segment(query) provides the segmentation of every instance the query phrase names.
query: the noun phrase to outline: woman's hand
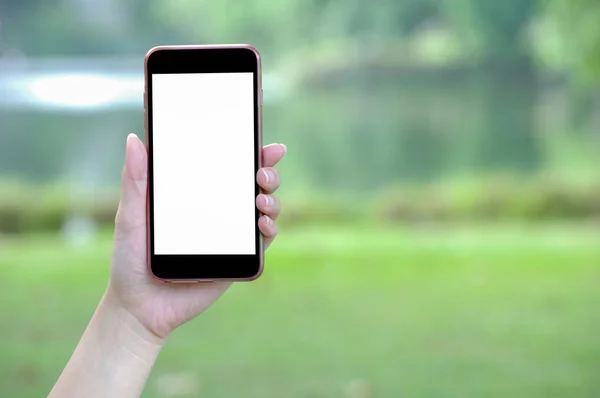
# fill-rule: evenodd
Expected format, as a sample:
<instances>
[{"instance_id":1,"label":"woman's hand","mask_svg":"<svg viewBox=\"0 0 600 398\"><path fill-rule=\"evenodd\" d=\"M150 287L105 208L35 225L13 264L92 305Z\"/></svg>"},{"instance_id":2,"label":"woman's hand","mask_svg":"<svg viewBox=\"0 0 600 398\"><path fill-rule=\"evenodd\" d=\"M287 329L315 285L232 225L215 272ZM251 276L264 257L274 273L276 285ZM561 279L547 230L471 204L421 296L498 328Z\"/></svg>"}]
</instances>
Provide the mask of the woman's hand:
<instances>
[{"instance_id":1,"label":"woman's hand","mask_svg":"<svg viewBox=\"0 0 600 398\"><path fill-rule=\"evenodd\" d=\"M141 140L134 135L130 135L127 140L125 165L123 169L121 198L116 218L114 248L112 257L110 282L106 294L106 299L120 306L139 321L142 326L160 339L164 339L177 327L198 315L218 299L231 284L226 282L218 282L195 284L168 284L157 281L147 272L146 222L147 152ZM280 176L273 167L281 160L287 148L281 144L270 144L262 149L263 167L257 174L257 181L265 193L257 196L256 205L263 215L259 220L259 228L264 237L265 249L270 245L277 234L276 219L280 211L280 202L274 194L280 184Z\"/></svg>"},{"instance_id":2,"label":"woman's hand","mask_svg":"<svg viewBox=\"0 0 600 398\"><path fill-rule=\"evenodd\" d=\"M72 356L49 396L55 398L87 397L92 398L109 397L132 398L140 396L156 359L168 334L178 326L196 316L208 307L229 287L229 283L220 282L201 284L168 284L157 281L148 273L146 263L146 212L147 154L144 145L134 134L127 138L125 167L122 176L122 193L116 220L114 248L112 258L110 279L107 290ZM264 191L257 199L257 206L264 215L259 219L259 228L265 238L265 248L269 246L277 234L276 220L280 209L279 201L273 194L280 184L279 176L273 167L284 155L286 148L279 144L264 146L262 153L264 168L258 172L257 181Z\"/></svg>"}]
</instances>

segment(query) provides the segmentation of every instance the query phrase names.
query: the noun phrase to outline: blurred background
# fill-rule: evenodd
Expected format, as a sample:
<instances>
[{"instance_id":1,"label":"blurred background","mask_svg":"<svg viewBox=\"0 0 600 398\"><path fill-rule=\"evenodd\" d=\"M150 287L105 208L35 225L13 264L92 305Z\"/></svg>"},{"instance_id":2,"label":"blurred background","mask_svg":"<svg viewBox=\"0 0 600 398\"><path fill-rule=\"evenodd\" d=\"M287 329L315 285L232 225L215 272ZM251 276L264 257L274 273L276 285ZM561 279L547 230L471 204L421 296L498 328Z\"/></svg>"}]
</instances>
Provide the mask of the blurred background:
<instances>
[{"instance_id":1,"label":"blurred background","mask_svg":"<svg viewBox=\"0 0 600 398\"><path fill-rule=\"evenodd\" d=\"M237 285L213 308L172 335L155 368L144 397L594 397L600 396L600 51L600 3L596 0L251 0L146 0L0 0L0 359L0 396L19 398L45 396L66 363L106 286L114 218L126 135L134 131L143 137L143 56L150 47L163 44L252 43L262 52L264 73L264 142L285 142L289 151L280 166L284 206L277 243L268 251L266 274L258 282Z\"/></svg>"}]
</instances>

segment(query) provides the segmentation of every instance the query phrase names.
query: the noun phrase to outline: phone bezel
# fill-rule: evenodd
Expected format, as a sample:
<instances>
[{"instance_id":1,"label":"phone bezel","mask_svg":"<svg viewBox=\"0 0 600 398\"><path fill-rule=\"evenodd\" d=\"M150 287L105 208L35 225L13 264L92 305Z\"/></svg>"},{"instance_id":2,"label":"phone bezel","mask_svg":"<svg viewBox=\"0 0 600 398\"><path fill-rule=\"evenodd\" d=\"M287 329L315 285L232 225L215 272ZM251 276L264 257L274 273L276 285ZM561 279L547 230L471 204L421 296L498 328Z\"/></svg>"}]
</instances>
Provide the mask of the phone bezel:
<instances>
[{"instance_id":1,"label":"phone bezel","mask_svg":"<svg viewBox=\"0 0 600 398\"><path fill-rule=\"evenodd\" d=\"M262 235L258 227L258 220L262 213L255 207L255 224L256 254L250 255L154 255L153 194L152 99L152 75L162 73L209 73L252 72L254 76L254 106L255 176L262 165L262 102L261 61L259 53L254 47L245 44L227 45L166 46L153 47L147 54L144 63L145 86L144 95L146 141L148 156L147 220L147 262L148 270L155 279L165 282L175 282L248 281L254 280L261 275L264 267ZM255 197L262 191L255 180Z\"/></svg>"}]
</instances>

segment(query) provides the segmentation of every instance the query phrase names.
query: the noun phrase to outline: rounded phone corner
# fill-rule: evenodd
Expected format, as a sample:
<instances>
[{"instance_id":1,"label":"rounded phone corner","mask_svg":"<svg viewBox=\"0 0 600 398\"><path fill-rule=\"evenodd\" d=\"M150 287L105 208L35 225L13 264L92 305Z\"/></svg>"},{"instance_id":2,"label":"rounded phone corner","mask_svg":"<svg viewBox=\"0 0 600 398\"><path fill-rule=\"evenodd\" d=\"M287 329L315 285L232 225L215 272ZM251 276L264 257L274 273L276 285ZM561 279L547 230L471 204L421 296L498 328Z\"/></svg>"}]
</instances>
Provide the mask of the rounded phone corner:
<instances>
[{"instance_id":1,"label":"rounded phone corner","mask_svg":"<svg viewBox=\"0 0 600 398\"><path fill-rule=\"evenodd\" d=\"M147 271L151 278L157 282L162 283L170 283L170 281L166 279L162 278L158 276L154 273L150 264L150 262L147 267Z\"/></svg>"},{"instance_id":2,"label":"rounded phone corner","mask_svg":"<svg viewBox=\"0 0 600 398\"><path fill-rule=\"evenodd\" d=\"M255 281L260 278L263 274L264 270L264 265L263 267L262 262L256 274L253 276L244 280L250 282Z\"/></svg>"},{"instance_id":3,"label":"rounded phone corner","mask_svg":"<svg viewBox=\"0 0 600 398\"><path fill-rule=\"evenodd\" d=\"M147 52L144 58L144 68L147 72L148 65L151 58L153 54L154 54L167 48L164 46L156 46L151 48L147 51Z\"/></svg>"},{"instance_id":4,"label":"rounded phone corner","mask_svg":"<svg viewBox=\"0 0 600 398\"><path fill-rule=\"evenodd\" d=\"M257 62L260 63L261 61L261 57L260 53L257 49L257 48L252 45L248 44L240 44L239 47L242 48L243 48L252 52L256 58Z\"/></svg>"}]
</instances>

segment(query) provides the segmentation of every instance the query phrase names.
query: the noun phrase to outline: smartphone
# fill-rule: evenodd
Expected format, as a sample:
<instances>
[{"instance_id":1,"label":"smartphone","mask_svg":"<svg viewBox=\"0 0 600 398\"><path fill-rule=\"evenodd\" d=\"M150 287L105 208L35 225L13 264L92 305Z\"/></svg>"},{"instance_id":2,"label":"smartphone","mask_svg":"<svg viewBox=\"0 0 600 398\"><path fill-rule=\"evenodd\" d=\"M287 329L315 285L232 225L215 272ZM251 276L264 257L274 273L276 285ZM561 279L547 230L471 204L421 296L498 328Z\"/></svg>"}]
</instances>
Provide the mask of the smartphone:
<instances>
[{"instance_id":1,"label":"smartphone","mask_svg":"<svg viewBox=\"0 0 600 398\"><path fill-rule=\"evenodd\" d=\"M261 165L262 132L261 123L262 114L261 61L258 51L249 45L165 46L152 48L145 57L145 90L144 94L148 172L147 228L148 270L156 279L166 282L246 281L257 279L263 270L263 242L258 226L260 213L256 206L256 196L261 192L255 178Z\"/></svg>"}]
</instances>

